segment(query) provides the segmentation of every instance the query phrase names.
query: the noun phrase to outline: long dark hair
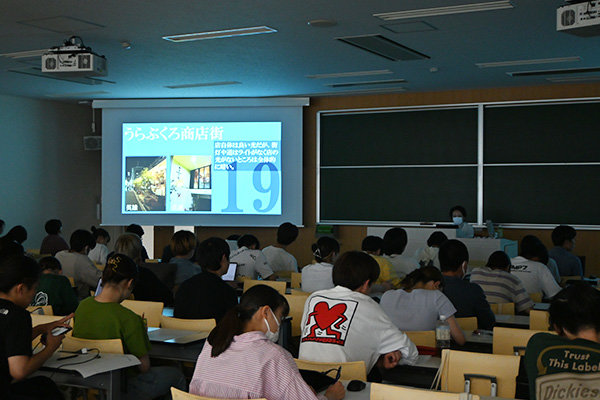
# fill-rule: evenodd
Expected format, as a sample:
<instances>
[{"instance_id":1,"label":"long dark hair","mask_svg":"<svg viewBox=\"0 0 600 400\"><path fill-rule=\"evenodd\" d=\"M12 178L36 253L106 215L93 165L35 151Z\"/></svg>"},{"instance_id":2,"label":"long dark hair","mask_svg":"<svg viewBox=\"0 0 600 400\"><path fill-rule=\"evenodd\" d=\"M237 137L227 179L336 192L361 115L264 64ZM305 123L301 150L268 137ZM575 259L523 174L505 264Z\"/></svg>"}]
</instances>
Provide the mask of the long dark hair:
<instances>
[{"instance_id":1,"label":"long dark hair","mask_svg":"<svg viewBox=\"0 0 600 400\"><path fill-rule=\"evenodd\" d=\"M283 306L283 316L287 316L289 312L289 305L285 297L271 287L264 285L256 285L251 288L241 296L240 303L230 310L225 315L211 332L207 338L208 342L212 347L211 356L216 357L228 349L233 340L234 336L242 334L245 326L252 318L258 309L266 305L270 307L273 312Z\"/></svg>"},{"instance_id":2,"label":"long dark hair","mask_svg":"<svg viewBox=\"0 0 600 400\"><path fill-rule=\"evenodd\" d=\"M415 270L408 274L401 282L402 287L409 290L413 289L418 283L426 283L430 281L438 282L438 281L442 283L443 281L441 272L436 267L430 266L426 266Z\"/></svg>"}]
</instances>

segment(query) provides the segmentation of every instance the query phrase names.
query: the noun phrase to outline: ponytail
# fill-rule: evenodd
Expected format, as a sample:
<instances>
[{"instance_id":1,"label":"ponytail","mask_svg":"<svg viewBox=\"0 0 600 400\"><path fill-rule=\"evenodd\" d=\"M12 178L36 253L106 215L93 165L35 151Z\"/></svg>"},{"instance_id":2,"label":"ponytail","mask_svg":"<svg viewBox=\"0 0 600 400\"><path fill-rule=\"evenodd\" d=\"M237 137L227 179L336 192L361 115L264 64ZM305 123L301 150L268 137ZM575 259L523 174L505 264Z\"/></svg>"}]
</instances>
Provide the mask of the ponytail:
<instances>
[{"instance_id":1,"label":"ponytail","mask_svg":"<svg viewBox=\"0 0 600 400\"><path fill-rule=\"evenodd\" d=\"M210 333L207 339L208 343L212 346L211 356L216 357L227 350L230 346L235 336L242 334L247 324L261 307L268 305L274 312L283 306L283 316L287 316L289 312L289 305L286 299L274 289L265 285L256 285L251 288L241 296L240 303L226 313L216 326Z\"/></svg>"},{"instance_id":2,"label":"ponytail","mask_svg":"<svg viewBox=\"0 0 600 400\"><path fill-rule=\"evenodd\" d=\"M329 237L321 237L318 241L311 246L312 251L316 261L320 263L324 261L331 255L334 253L339 253L340 248L339 244L336 239Z\"/></svg>"}]
</instances>

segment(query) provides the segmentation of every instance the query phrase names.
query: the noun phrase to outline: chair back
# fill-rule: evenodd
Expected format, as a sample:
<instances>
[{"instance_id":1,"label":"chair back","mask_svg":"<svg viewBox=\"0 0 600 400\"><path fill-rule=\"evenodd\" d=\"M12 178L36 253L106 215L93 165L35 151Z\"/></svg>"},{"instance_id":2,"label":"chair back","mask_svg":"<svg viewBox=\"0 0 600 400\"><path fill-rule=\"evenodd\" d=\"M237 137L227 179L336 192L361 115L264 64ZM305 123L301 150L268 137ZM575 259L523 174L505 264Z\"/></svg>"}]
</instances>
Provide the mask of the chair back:
<instances>
[{"instance_id":1,"label":"chair back","mask_svg":"<svg viewBox=\"0 0 600 400\"><path fill-rule=\"evenodd\" d=\"M549 312L541 310L530 310L530 323L529 328L532 330L536 330L547 331L551 330L549 319Z\"/></svg>"},{"instance_id":2,"label":"chair back","mask_svg":"<svg viewBox=\"0 0 600 400\"><path fill-rule=\"evenodd\" d=\"M297 272L292 272L291 275L291 285L290 287L295 289L299 289L301 288L302 274Z\"/></svg>"},{"instance_id":3,"label":"chair back","mask_svg":"<svg viewBox=\"0 0 600 400\"><path fill-rule=\"evenodd\" d=\"M43 324L54 322L59 320L63 318L63 316L46 315L38 314L31 314L32 323L32 327ZM72 319L68 324L72 325Z\"/></svg>"},{"instance_id":4,"label":"chair back","mask_svg":"<svg viewBox=\"0 0 600 400\"><path fill-rule=\"evenodd\" d=\"M290 309L289 316L292 317L291 326L292 336L301 336L301 325L303 314L305 304L308 297L301 295L285 295L285 297L288 302Z\"/></svg>"},{"instance_id":5,"label":"chair back","mask_svg":"<svg viewBox=\"0 0 600 400\"><path fill-rule=\"evenodd\" d=\"M542 332L538 330L519 329L499 327L493 327L493 354L516 355L521 355L523 354L529 340L534 334Z\"/></svg>"},{"instance_id":6,"label":"chair back","mask_svg":"<svg viewBox=\"0 0 600 400\"><path fill-rule=\"evenodd\" d=\"M306 292L299 289L290 289L291 295L298 295L308 297L313 293L309 292Z\"/></svg>"},{"instance_id":7,"label":"chair back","mask_svg":"<svg viewBox=\"0 0 600 400\"><path fill-rule=\"evenodd\" d=\"M141 301L135 300L124 300L121 305L129 309L137 314L146 318L148 327L159 327L161 322L162 312L165 305L161 302Z\"/></svg>"},{"instance_id":8,"label":"chair back","mask_svg":"<svg viewBox=\"0 0 600 400\"><path fill-rule=\"evenodd\" d=\"M147 259L143 262L146 263L160 263L161 260L159 259Z\"/></svg>"},{"instance_id":9,"label":"chair back","mask_svg":"<svg viewBox=\"0 0 600 400\"><path fill-rule=\"evenodd\" d=\"M177 269L177 265L172 263L164 263L148 262L142 264L142 267L146 268L155 274L159 280L165 284L169 289L169 290L173 290L175 283L175 278Z\"/></svg>"},{"instance_id":10,"label":"chair back","mask_svg":"<svg viewBox=\"0 0 600 400\"><path fill-rule=\"evenodd\" d=\"M461 393L451 393L407 387L375 383L371 383L370 400L384 400L407 399L432 400L461 400ZM471 400L480 400L478 395L471 396Z\"/></svg>"},{"instance_id":11,"label":"chair back","mask_svg":"<svg viewBox=\"0 0 600 400\"><path fill-rule=\"evenodd\" d=\"M296 364L300 370L301 369L317 371L322 372L341 367L341 373L340 380L357 380L366 381L367 379L366 367L364 361L346 362L318 362L305 360L295 359Z\"/></svg>"},{"instance_id":12,"label":"chair back","mask_svg":"<svg viewBox=\"0 0 600 400\"><path fill-rule=\"evenodd\" d=\"M278 277L288 280L292 279L291 278L291 273L292 275L293 271L286 270L284 271L274 271Z\"/></svg>"},{"instance_id":13,"label":"chair back","mask_svg":"<svg viewBox=\"0 0 600 400\"><path fill-rule=\"evenodd\" d=\"M216 325L215 319L183 319L164 316L161 316L161 321L160 325L162 328L184 330L196 331L203 332L210 332Z\"/></svg>"},{"instance_id":14,"label":"chair back","mask_svg":"<svg viewBox=\"0 0 600 400\"><path fill-rule=\"evenodd\" d=\"M65 351L77 351L83 348L92 349L98 349L102 353L124 354L123 346L121 339L110 339L100 340L79 338L71 336L65 336L62 343L62 349Z\"/></svg>"},{"instance_id":15,"label":"chair back","mask_svg":"<svg viewBox=\"0 0 600 400\"><path fill-rule=\"evenodd\" d=\"M475 317L463 317L461 318L455 318L458 324L463 331L467 332L471 332L477 329L478 327L477 322L477 318Z\"/></svg>"},{"instance_id":16,"label":"chair back","mask_svg":"<svg viewBox=\"0 0 600 400\"><path fill-rule=\"evenodd\" d=\"M51 305L48 305L44 306L28 306L26 309L30 314L35 315L33 314L44 315L50 315L50 316L54 315L52 306Z\"/></svg>"},{"instance_id":17,"label":"chair back","mask_svg":"<svg viewBox=\"0 0 600 400\"><path fill-rule=\"evenodd\" d=\"M541 303L542 301L543 296L541 292L537 292L535 293L530 293L529 295L531 299L534 303Z\"/></svg>"},{"instance_id":18,"label":"chair back","mask_svg":"<svg viewBox=\"0 0 600 400\"><path fill-rule=\"evenodd\" d=\"M514 399L516 391L516 377L519 372L520 356L477 353L444 349L442 353L441 370L441 390L455 393L468 392L479 395L504 397Z\"/></svg>"},{"instance_id":19,"label":"chair back","mask_svg":"<svg viewBox=\"0 0 600 400\"><path fill-rule=\"evenodd\" d=\"M245 292L252 287L258 285L266 285L271 287L277 290L280 294L285 295L286 289L286 281L280 281L258 280L245 280L243 283L243 292Z\"/></svg>"},{"instance_id":20,"label":"chair back","mask_svg":"<svg viewBox=\"0 0 600 400\"><path fill-rule=\"evenodd\" d=\"M74 278L70 276L67 276L68 279L71 285L71 287L76 287Z\"/></svg>"},{"instance_id":21,"label":"chair back","mask_svg":"<svg viewBox=\"0 0 600 400\"><path fill-rule=\"evenodd\" d=\"M171 386L171 390L172 400L222 400L222 399L195 395L185 392L182 391ZM261 399L252 399L255 400L268 400L263 398Z\"/></svg>"},{"instance_id":22,"label":"chair back","mask_svg":"<svg viewBox=\"0 0 600 400\"><path fill-rule=\"evenodd\" d=\"M415 345L418 346L432 347L435 348L436 346L436 340L435 331L406 331L404 332Z\"/></svg>"},{"instance_id":23,"label":"chair back","mask_svg":"<svg viewBox=\"0 0 600 400\"><path fill-rule=\"evenodd\" d=\"M490 307L491 309L494 314L515 315L515 303L490 303Z\"/></svg>"}]
</instances>

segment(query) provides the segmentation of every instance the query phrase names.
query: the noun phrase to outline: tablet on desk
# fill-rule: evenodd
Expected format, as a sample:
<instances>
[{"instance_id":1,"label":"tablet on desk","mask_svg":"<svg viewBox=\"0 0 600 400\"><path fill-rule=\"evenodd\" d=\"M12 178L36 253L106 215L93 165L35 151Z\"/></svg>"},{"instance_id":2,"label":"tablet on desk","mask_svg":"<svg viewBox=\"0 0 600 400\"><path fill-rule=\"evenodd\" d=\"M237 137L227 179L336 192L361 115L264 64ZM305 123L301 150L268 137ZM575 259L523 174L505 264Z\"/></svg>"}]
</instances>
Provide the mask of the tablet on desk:
<instances>
[{"instance_id":1,"label":"tablet on desk","mask_svg":"<svg viewBox=\"0 0 600 400\"><path fill-rule=\"evenodd\" d=\"M222 276L222 279L225 281L234 281L236 276L237 268L238 264L233 262L234 263L230 263L229 266L227 273Z\"/></svg>"}]
</instances>

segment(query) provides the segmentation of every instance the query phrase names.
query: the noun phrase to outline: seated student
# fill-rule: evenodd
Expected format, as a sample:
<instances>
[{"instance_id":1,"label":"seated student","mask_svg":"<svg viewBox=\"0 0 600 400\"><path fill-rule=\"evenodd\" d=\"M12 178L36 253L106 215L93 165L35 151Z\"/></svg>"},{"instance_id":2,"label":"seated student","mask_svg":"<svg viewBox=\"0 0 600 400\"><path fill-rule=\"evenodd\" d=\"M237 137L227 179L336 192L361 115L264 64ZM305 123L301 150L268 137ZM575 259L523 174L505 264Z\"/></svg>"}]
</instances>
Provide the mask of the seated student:
<instances>
[{"instance_id":1,"label":"seated student","mask_svg":"<svg viewBox=\"0 0 600 400\"><path fill-rule=\"evenodd\" d=\"M313 292L319 290L334 288L332 277L333 264L338 256L340 248L339 243L334 238L328 237L320 237L317 242L312 245L313 255L317 263L305 266L302 270L302 282L301 287L304 292Z\"/></svg>"},{"instance_id":2,"label":"seated student","mask_svg":"<svg viewBox=\"0 0 600 400\"><path fill-rule=\"evenodd\" d=\"M21 254L0 259L0 395L3 399L12 400L22 399L57 400L64 398L53 381L49 378L40 376L32 378L27 378L43 365L61 345L64 335L54 336L51 332L55 327L64 326L65 322L73 316L69 315L58 321L33 327L30 314L25 309L32 301L40 274L40 269L36 261ZM32 340L43 334L45 345L41 351L32 356Z\"/></svg>"},{"instance_id":3,"label":"seated student","mask_svg":"<svg viewBox=\"0 0 600 400\"><path fill-rule=\"evenodd\" d=\"M396 275L393 266L389 260L382 256L383 239L377 236L366 236L361 243L361 250L370 255L377 261L380 269L380 274L378 279L371 287L372 292L384 292L400 285L400 280Z\"/></svg>"},{"instance_id":4,"label":"seated student","mask_svg":"<svg viewBox=\"0 0 600 400\"><path fill-rule=\"evenodd\" d=\"M533 335L527 345L524 362L529 382L530 399L583 399L596 398L600 392L599 384L600 380L599 368L600 360L600 292L585 283L577 283L562 290L553 299L549 310L551 327L559 334L540 333Z\"/></svg>"},{"instance_id":5,"label":"seated student","mask_svg":"<svg viewBox=\"0 0 600 400\"><path fill-rule=\"evenodd\" d=\"M175 282L176 287L193 276L202 272L201 267L189 260L194 254L197 244L197 240L195 236L191 231L182 230L175 233L172 238L170 244L174 257L169 260L170 263L178 265L176 273Z\"/></svg>"},{"instance_id":6,"label":"seated student","mask_svg":"<svg viewBox=\"0 0 600 400\"><path fill-rule=\"evenodd\" d=\"M133 295L136 300L147 301L162 302L165 306L169 306L173 304L173 295L169 288L150 270L142 266L142 243L140 238L136 234L130 233L124 233L118 237L115 243L115 253L125 254L135 262L138 267L138 278L135 286L133 290Z\"/></svg>"},{"instance_id":7,"label":"seated student","mask_svg":"<svg viewBox=\"0 0 600 400\"><path fill-rule=\"evenodd\" d=\"M495 317L485 297L483 290L479 285L463 280L464 276L466 275L469 256L466 246L460 241L455 239L445 241L440 247L439 256L441 270L443 277L443 292L449 299L457 310L454 317L477 317L479 329L491 330L495 322Z\"/></svg>"},{"instance_id":8,"label":"seated student","mask_svg":"<svg viewBox=\"0 0 600 400\"><path fill-rule=\"evenodd\" d=\"M266 247L262 251L266 258L269 265L274 272L283 271L287 271L298 272L298 264L296 258L291 254L286 251L287 246L295 241L299 233L298 228L294 225L288 222L279 225L277 232L277 244Z\"/></svg>"},{"instance_id":9,"label":"seated student","mask_svg":"<svg viewBox=\"0 0 600 400\"><path fill-rule=\"evenodd\" d=\"M413 364L418 355L416 347L405 334L398 329L381 308L369 295L371 283L377 280L380 268L372 257L362 252L353 251L342 254L333 266L333 281L336 287L316 292L307 298L301 324L301 340L298 358L312 361L329 362L364 361L368 372L376 366L388 369L395 367L399 362Z\"/></svg>"},{"instance_id":10,"label":"seated student","mask_svg":"<svg viewBox=\"0 0 600 400\"><path fill-rule=\"evenodd\" d=\"M62 275L62 268L60 263L55 257L47 256L39 260L39 264L42 272L34 299L31 306L44 306L51 305L53 310L54 315L67 315L73 313L76 309L79 303L76 295L68 279Z\"/></svg>"},{"instance_id":11,"label":"seated student","mask_svg":"<svg viewBox=\"0 0 600 400\"><path fill-rule=\"evenodd\" d=\"M526 235L522 240L520 246L520 256L516 257L511 260L511 273L516 276L522 281L523 285L529 294L534 293L543 293L543 297L550 298L560 291L560 287L554 279L549 269L542 263L534 260L538 252L540 242L538 238L532 235Z\"/></svg>"},{"instance_id":12,"label":"seated student","mask_svg":"<svg viewBox=\"0 0 600 400\"><path fill-rule=\"evenodd\" d=\"M560 225L554 229L551 236L554 247L549 252L549 256L555 260L558 266L560 276L583 276L583 267L580 259L572 253L575 246L575 241L576 233L575 229L567 225Z\"/></svg>"},{"instance_id":13,"label":"seated student","mask_svg":"<svg viewBox=\"0 0 600 400\"><path fill-rule=\"evenodd\" d=\"M105 265L109 252L107 245L110 241L110 235L105 229L92 226L91 228L92 234L96 244L89 252L88 256L93 262L98 264Z\"/></svg>"},{"instance_id":14,"label":"seated student","mask_svg":"<svg viewBox=\"0 0 600 400\"><path fill-rule=\"evenodd\" d=\"M171 385L185 391L185 379L182 373L176 368L164 366L151 367L148 353L150 349L150 344L144 323L141 317L119 304L130 296L137 279L137 267L134 261L125 255L117 253L109 257L102 276L102 290L100 294L94 297L89 297L81 302L75 313L73 336L79 338L100 340L111 339L121 339L125 353L134 355L142 362L137 368L136 374L127 377L127 398L136 399L153 399L160 396L168 395Z\"/></svg>"},{"instance_id":15,"label":"seated student","mask_svg":"<svg viewBox=\"0 0 600 400\"><path fill-rule=\"evenodd\" d=\"M40 247L40 254L49 254L53 256L60 251L69 250L69 246L66 241L61 235L62 227L62 222L58 219L50 219L45 224L45 230L48 234L43 240Z\"/></svg>"},{"instance_id":16,"label":"seated student","mask_svg":"<svg viewBox=\"0 0 600 400\"><path fill-rule=\"evenodd\" d=\"M220 278L228 271L229 263L229 248L224 239L214 237L204 240L198 247L198 260L202 267L203 272L192 277L181 284L175 296L174 318L203 319L214 318L219 322L227 312L237 305L237 296L235 290Z\"/></svg>"},{"instance_id":17,"label":"seated student","mask_svg":"<svg viewBox=\"0 0 600 400\"><path fill-rule=\"evenodd\" d=\"M27 238L27 232L25 228L21 225L17 225L9 230L7 234L0 239L0 253L5 254L24 254L24 249L22 244Z\"/></svg>"},{"instance_id":18,"label":"seated student","mask_svg":"<svg viewBox=\"0 0 600 400\"><path fill-rule=\"evenodd\" d=\"M270 400L310 400L319 399L340 400L344 398L345 390L339 381L326 390L325 396L317 396L302 378L292 357L285 349L273 343L279 338L278 330L282 319L289 314L289 306L285 298L272 288L264 285L256 285L242 295L239 305L229 311L210 334L199 356L190 386L190 393L202 396L234 399L249 398L266 398Z\"/></svg>"},{"instance_id":19,"label":"seated student","mask_svg":"<svg viewBox=\"0 0 600 400\"><path fill-rule=\"evenodd\" d=\"M439 269L440 268L439 261L439 249L440 245L448 239L444 233L440 231L434 231L429 237L427 241L427 247L419 250L416 257L418 261L421 266L433 266Z\"/></svg>"},{"instance_id":20,"label":"seated student","mask_svg":"<svg viewBox=\"0 0 600 400\"><path fill-rule=\"evenodd\" d=\"M403 278L411 272L419 267L418 263L412 258L402 256L407 244L407 232L402 228L392 228L385 232L383 240L383 250L386 258L390 261L394 268L395 273L398 277Z\"/></svg>"},{"instance_id":21,"label":"seated student","mask_svg":"<svg viewBox=\"0 0 600 400\"><path fill-rule=\"evenodd\" d=\"M466 209L460 205L456 205L450 209L450 217L454 224L458 226L456 230L456 238L474 238L474 229L469 223L465 222L467 215Z\"/></svg>"},{"instance_id":22,"label":"seated student","mask_svg":"<svg viewBox=\"0 0 600 400\"><path fill-rule=\"evenodd\" d=\"M55 257L58 259L62 267L63 274L74 279L78 297L80 300L89 296L91 290L95 290L102 273L87 256L89 250L94 244L93 236L89 231L81 230L77 230L70 236L70 250L64 250L57 253Z\"/></svg>"},{"instance_id":23,"label":"seated student","mask_svg":"<svg viewBox=\"0 0 600 400\"><path fill-rule=\"evenodd\" d=\"M131 224L126 228L125 232L128 233L133 233L139 236L141 240L145 232L141 226L137 224ZM142 248L142 262L145 262L149 257L146 249L143 245Z\"/></svg>"},{"instance_id":24,"label":"seated student","mask_svg":"<svg viewBox=\"0 0 600 400\"><path fill-rule=\"evenodd\" d=\"M0 220L0 236L3 232L5 227L5 221L1 219Z\"/></svg>"},{"instance_id":25,"label":"seated student","mask_svg":"<svg viewBox=\"0 0 600 400\"><path fill-rule=\"evenodd\" d=\"M238 249L239 248L238 244L238 240L239 240L241 236L237 234L232 234L227 237L226 240L227 243L230 248L230 253L232 253ZM257 246L257 250L261 247Z\"/></svg>"},{"instance_id":26,"label":"seated student","mask_svg":"<svg viewBox=\"0 0 600 400\"><path fill-rule=\"evenodd\" d=\"M238 249L234 251L231 251L231 246L228 245L230 249L230 261L238 264L236 276L247 277L251 279L257 279L258 276L265 280L275 280L277 277L269 265L266 258L260 249L260 244L257 238L253 235L245 234L238 239L237 244Z\"/></svg>"},{"instance_id":27,"label":"seated student","mask_svg":"<svg viewBox=\"0 0 600 400\"><path fill-rule=\"evenodd\" d=\"M454 316L456 310L450 301L440 290L443 278L440 270L432 266L427 266L417 269L406 276L402 283L403 288L386 292L381 299L380 305L396 326L403 331L424 331L435 330L437 322L442 316L448 321L452 338L458 345L464 345L465 337Z\"/></svg>"},{"instance_id":28,"label":"seated student","mask_svg":"<svg viewBox=\"0 0 600 400\"><path fill-rule=\"evenodd\" d=\"M485 267L474 269L471 273L470 283L478 284L483 290L488 303L515 303L515 311L518 313L524 313L528 314L533 305L532 300L518 277L510 273L511 267L511 260L505 252L501 251L496 251L490 255Z\"/></svg>"},{"instance_id":29,"label":"seated student","mask_svg":"<svg viewBox=\"0 0 600 400\"><path fill-rule=\"evenodd\" d=\"M561 280L560 275L557 264L555 260L549 257L549 252L545 245L539 239L536 248L536 256L532 258L534 261L538 261L547 266L556 282L560 284Z\"/></svg>"}]
</instances>

